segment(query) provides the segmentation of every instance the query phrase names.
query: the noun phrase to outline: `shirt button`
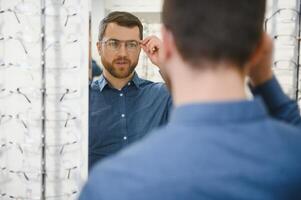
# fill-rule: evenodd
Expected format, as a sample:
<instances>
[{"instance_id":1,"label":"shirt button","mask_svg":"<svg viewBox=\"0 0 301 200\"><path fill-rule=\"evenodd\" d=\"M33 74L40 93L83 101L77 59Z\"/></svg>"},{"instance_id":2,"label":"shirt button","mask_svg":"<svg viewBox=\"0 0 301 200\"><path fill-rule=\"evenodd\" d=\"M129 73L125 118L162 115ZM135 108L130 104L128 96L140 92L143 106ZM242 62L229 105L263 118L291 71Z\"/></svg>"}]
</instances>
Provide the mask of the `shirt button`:
<instances>
[{"instance_id":1,"label":"shirt button","mask_svg":"<svg viewBox=\"0 0 301 200\"><path fill-rule=\"evenodd\" d=\"M128 82L128 85L131 85L131 82Z\"/></svg>"},{"instance_id":2,"label":"shirt button","mask_svg":"<svg viewBox=\"0 0 301 200\"><path fill-rule=\"evenodd\" d=\"M125 140L127 140L127 137L125 136L122 138Z\"/></svg>"},{"instance_id":3,"label":"shirt button","mask_svg":"<svg viewBox=\"0 0 301 200\"><path fill-rule=\"evenodd\" d=\"M123 95L123 93L120 93L121 98Z\"/></svg>"},{"instance_id":4,"label":"shirt button","mask_svg":"<svg viewBox=\"0 0 301 200\"><path fill-rule=\"evenodd\" d=\"M121 117L124 118L125 116L125 114L121 114Z\"/></svg>"}]
</instances>

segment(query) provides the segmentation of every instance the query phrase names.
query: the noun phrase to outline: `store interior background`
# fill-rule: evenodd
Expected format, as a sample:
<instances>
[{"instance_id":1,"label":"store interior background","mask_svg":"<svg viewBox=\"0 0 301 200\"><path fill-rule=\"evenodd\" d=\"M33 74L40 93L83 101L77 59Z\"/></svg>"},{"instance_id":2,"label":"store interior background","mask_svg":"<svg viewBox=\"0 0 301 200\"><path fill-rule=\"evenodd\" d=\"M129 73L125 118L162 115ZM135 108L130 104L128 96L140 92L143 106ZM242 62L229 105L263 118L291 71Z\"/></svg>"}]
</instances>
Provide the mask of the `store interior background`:
<instances>
[{"instance_id":1,"label":"store interior background","mask_svg":"<svg viewBox=\"0 0 301 200\"><path fill-rule=\"evenodd\" d=\"M61 63L66 58L79 68L53 69L56 73L48 73L48 83L53 83L51 87L53 98L49 100L52 107L61 111L52 111L46 119L54 125L54 129L48 130L48 137L51 133L55 133L51 137L52 142L45 144L50 149L48 157L50 166L46 173L53 174L56 179L48 181L46 185L48 199L76 200L82 186L87 178L88 136L88 104L89 26L89 14L91 14L91 57L101 66L96 47L99 22L109 11L128 11L138 16L144 24L144 36L155 35L160 38L161 12L162 0L69 0L67 4L74 2L82 7L80 15L84 21L80 23L75 18L71 18L69 27L61 37L59 31L53 32L55 40L66 39L66 32L74 33L78 31L78 42L64 47L66 51L60 52L53 51L56 57L47 64L55 62ZM19 136L24 132L23 116L17 114L21 111L27 110L28 106L40 109L41 97L38 89L29 90L25 88L35 88L40 87L41 81L32 82L33 77L41 77L40 71L20 70L4 62L7 57L18 58L25 53L18 41L7 37L0 40L0 64L1 68L0 75L0 200L25 199L38 200L42 189L41 180L41 147L35 152L31 149L28 153L25 149L33 145L32 141L39 142L39 148L42 131L39 126L25 127L25 135ZM285 92L301 106L301 73L299 65L300 45L300 0L268 0L266 25L267 31L274 40L275 49L273 69ZM140 77L154 81L163 81L156 66L151 63L145 54L141 51L137 72ZM0 20L1 38L7 30L12 32L19 26L12 12L0 13ZM6 0L0 2L0 10L22 2L36 3L38 0ZM36 112L29 112L26 120L38 122L42 119ZM35 98L30 105L26 100L25 96L17 92L16 87L21 87L29 98ZM35 31L31 30L34 38L40 31L39 22L35 21L30 27L35 27ZM34 51L40 57L40 43L36 41L30 51ZM39 65L39 57L29 59L29 64ZM68 129L59 125L68 123ZM35 134L34 138L28 137L28 133ZM65 95L64 102L57 102ZM26 148L20 149L19 143ZM27 31L21 25L21 31ZM30 9L28 15L33 14ZM69 42L61 41L65 45ZM65 93L67 88L70 93ZM30 180L33 176L36 180ZM10 90L15 93L6 92ZM7 117L11 118L6 121Z\"/></svg>"}]
</instances>

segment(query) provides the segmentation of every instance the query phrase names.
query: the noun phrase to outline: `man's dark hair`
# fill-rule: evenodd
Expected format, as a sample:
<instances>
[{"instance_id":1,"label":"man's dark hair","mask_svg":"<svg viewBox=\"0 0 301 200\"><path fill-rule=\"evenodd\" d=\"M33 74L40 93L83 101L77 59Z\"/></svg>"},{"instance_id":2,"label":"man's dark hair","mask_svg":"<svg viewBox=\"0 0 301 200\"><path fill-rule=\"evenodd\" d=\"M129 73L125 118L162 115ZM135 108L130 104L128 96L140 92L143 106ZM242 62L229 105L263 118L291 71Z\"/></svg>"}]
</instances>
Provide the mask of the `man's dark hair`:
<instances>
[{"instance_id":1,"label":"man's dark hair","mask_svg":"<svg viewBox=\"0 0 301 200\"><path fill-rule=\"evenodd\" d=\"M143 38L143 26L139 18L132 14L127 12L122 12L116 11L110 13L100 22L99 29L99 34L98 39L100 42L103 38L107 27L109 23L115 23L119 25L120 26L131 28L138 26L139 30L139 34L141 41Z\"/></svg>"},{"instance_id":2,"label":"man's dark hair","mask_svg":"<svg viewBox=\"0 0 301 200\"><path fill-rule=\"evenodd\" d=\"M174 37L177 48L184 60L194 65L200 64L203 60L213 62L226 61L240 66L244 65L259 44L263 30L263 24L266 4L266 0L164 0L162 19L166 28L171 31Z\"/></svg>"}]
</instances>

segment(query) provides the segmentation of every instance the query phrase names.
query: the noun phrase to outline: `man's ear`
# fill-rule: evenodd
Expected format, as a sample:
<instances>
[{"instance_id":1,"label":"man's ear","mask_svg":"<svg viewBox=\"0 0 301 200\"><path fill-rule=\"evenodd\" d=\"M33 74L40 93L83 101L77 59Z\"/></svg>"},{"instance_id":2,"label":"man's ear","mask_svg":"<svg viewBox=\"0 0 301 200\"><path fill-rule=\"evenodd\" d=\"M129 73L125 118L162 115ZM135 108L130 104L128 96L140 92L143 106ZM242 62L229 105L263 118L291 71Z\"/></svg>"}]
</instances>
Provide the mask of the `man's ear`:
<instances>
[{"instance_id":1,"label":"man's ear","mask_svg":"<svg viewBox=\"0 0 301 200\"><path fill-rule=\"evenodd\" d=\"M161 60L164 62L168 61L172 56L175 50L175 48L174 39L172 33L164 26L162 26L161 30L162 38L162 42L163 46L162 50L163 50L161 54Z\"/></svg>"},{"instance_id":2,"label":"man's ear","mask_svg":"<svg viewBox=\"0 0 301 200\"><path fill-rule=\"evenodd\" d=\"M102 47L101 42L98 41L96 44L99 56L101 53Z\"/></svg>"}]
</instances>

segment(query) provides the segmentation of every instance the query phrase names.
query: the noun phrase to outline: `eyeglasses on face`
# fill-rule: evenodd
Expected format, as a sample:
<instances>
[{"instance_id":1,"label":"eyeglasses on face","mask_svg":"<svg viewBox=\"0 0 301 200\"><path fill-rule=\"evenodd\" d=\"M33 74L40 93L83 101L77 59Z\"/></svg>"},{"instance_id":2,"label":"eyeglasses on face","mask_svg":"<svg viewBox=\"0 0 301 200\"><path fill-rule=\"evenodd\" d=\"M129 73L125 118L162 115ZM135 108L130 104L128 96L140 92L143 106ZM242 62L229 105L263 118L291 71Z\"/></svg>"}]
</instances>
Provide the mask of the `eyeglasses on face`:
<instances>
[{"instance_id":1,"label":"eyeglasses on face","mask_svg":"<svg viewBox=\"0 0 301 200\"><path fill-rule=\"evenodd\" d=\"M104 43L106 48L109 50L116 52L119 51L124 42L125 48L128 52L137 52L139 50L140 46L140 42L136 40L125 40L125 41L114 39L108 39L101 42Z\"/></svg>"}]
</instances>

